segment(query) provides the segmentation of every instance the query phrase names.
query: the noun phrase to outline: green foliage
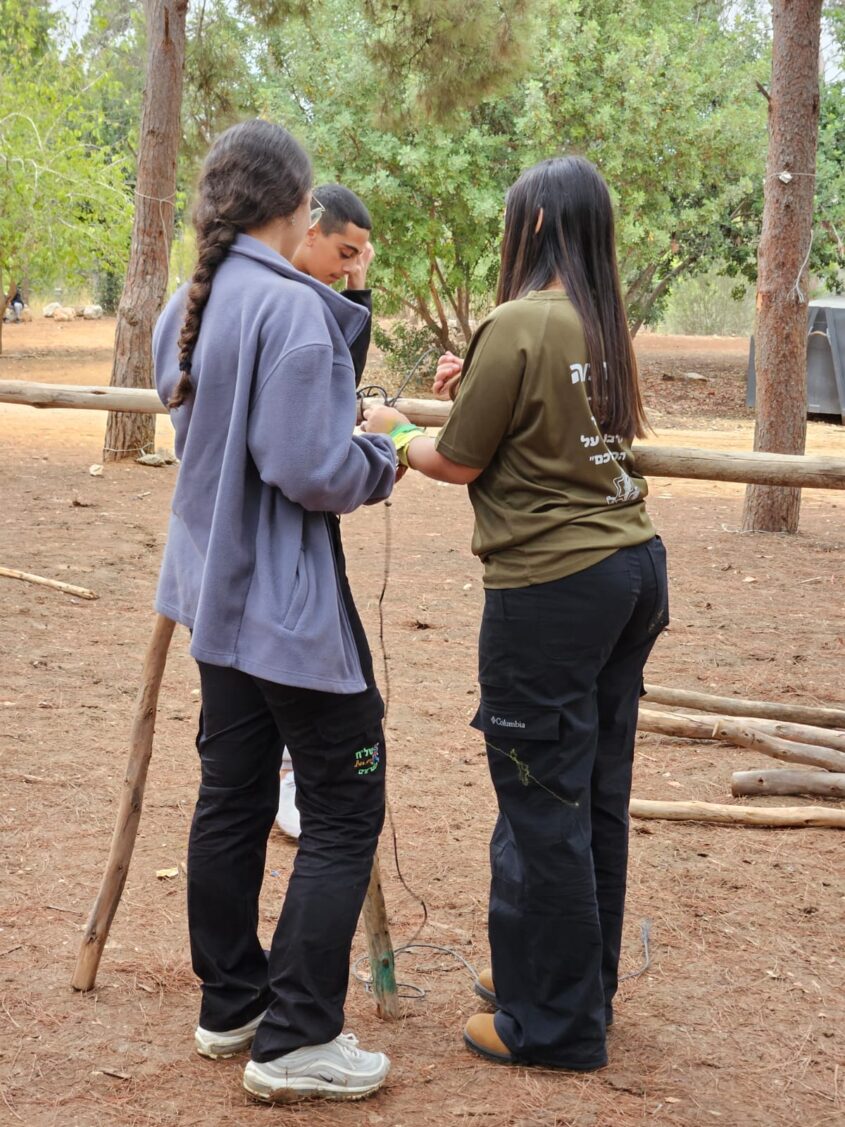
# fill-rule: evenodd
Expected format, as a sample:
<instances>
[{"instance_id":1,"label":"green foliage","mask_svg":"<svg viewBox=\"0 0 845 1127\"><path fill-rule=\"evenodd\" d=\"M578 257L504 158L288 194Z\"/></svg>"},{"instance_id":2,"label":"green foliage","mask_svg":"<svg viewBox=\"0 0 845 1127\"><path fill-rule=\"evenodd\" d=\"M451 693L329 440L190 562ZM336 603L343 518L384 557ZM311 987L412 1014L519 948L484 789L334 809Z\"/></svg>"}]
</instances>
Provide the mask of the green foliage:
<instances>
[{"instance_id":1,"label":"green foliage","mask_svg":"<svg viewBox=\"0 0 845 1127\"><path fill-rule=\"evenodd\" d=\"M465 0L459 5L449 0L411 0L400 5L393 0L367 0L363 6L369 24L367 54L382 79L378 106L385 120L395 122L426 115L440 122L508 85L528 63L540 29L534 17L541 6L536 0Z\"/></svg>"},{"instance_id":2,"label":"green foliage","mask_svg":"<svg viewBox=\"0 0 845 1127\"><path fill-rule=\"evenodd\" d=\"M712 271L729 273L741 287L755 278L766 146L766 103L756 87L770 76L768 16L756 0L467 0L459 7L445 0L321 0L206 0L190 4L179 187L183 200L210 140L230 122L259 112L282 122L301 138L313 155L317 180L341 180L361 195L372 213L377 254L371 270L378 314L403 316L382 344L398 374L422 351L420 331L443 347L460 348L493 299L506 189L525 167L548 155L578 152L594 160L608 180L617 205L620 264L633 327L659 320L678 280L702 274L700 300L713 289ZM0 81L6 94L0 116L0 270L48 286L86 272L121 274L126 256L146 42L142 5L95 0L90 28L80 49L66 39L48 0L0 0ZM823 88L817 187L818 218L810 267L830 288L837 284L845 252L845 85L830 78ZM845 4L830 3L829 24L841 44L845 38ZM186 275L190 241L180 243L177 274Z\"/></svg>"},{"instance_id":3,"label":"green foliage","mask_svg":"<svg viewBox=\"0 0 845 1127\"><path fill-rule=\"evenodd\" d=\"M592 159L607 177L618 204L620 261L633 326L656 320L676 278L722 261L732 243L754 244L753 203L759 194L765 149L765 102L754 86L769 66L758 26L738 9L730 23L718 3L689 4L688 0L601 0L586 7L575 0L539 0L530 7L544 29L516 77L511 74L504 89L460 108L467 92L460 84L495 38L491 23L463 31L480 39L448 53L440 36L444 26L430 17L431 33L415 51L411 20L437 5L357 5L345 0L327 0L303 23L269 35L266 61L267 109L301 136L315 157L318 178L340 180L362 195L373 215L377 257L372 270L381 312L406 311L423 322L442 346L454 347L469 335L472 320L488 307L495 284L505 191L523 169L544 156L576 151ZM451 73L461 95L445 120L421 111L413 97ZM386 87L402 112L390 123L377 116ZM395 82L395 68L404 56L404 76ZM439 72L428 52L438 43ZM367 12L378 16L375 40ZM372 66L371 51L384 65Z\"/></svg>"},{"instance_id":4,"label":"green foliage","mask_svg":"<svg viewBox=\"0 0 845 1127\"><path fill-rule=\"evenodd\" d=\"M11 93L0 112L0 278L15 281L25 277L36 287L50 286L59 279L72 285L99 265L121 269L128 245L132 201L125 188L124 160L104 146L105 121L95 90L109 81L106 75L88 70L83 55L69 46L60 54L54 35L58 25L45 15L45 4L21 3L9 18L25 31L12 50L0 50L0 85Z\"/></svg>"},{"instance_id":5,"label":"green foliage","mask_svg":"<svg viewBox=\"0 0 845 1127\"><path fill-rule=\"evenodd\" d=\"M406 388L408 395L418 390L429 389L436 367L436 356L423 357L431 345L431 334L428 329L414 326L402 319L386 327L374 321L372 326L373 340L384 356L386 367L398 387L418 364L413 378Z\"/></svg>"},{"instance_id":6,"label":"green foliage","mask_svg":"<svg viewBox=\"0 0 845 1127\"><path fill-rule=\"evenodd\" d=\"M256 75L250 61L250 31L233 11L229 0L206 0L204 4L189 7L182 111L183 143L181 151L182 179L191 177L216 135L231 124L255 114L260 95ZM240 5L257 9L262 20L272 19L272 8L288 7L277 3Z\"/></svg>"},{"instance_id":7,"label":"green foliage","mask_svg":"<svg viewBox=\"0 0 845 1127\"><path fill-rule=\"evenodd\" d=\"M116 314L123 288L123 276L112 270L105 269L99 272L96 279L95 296L96 303L100 305L106 314Z\"/></svg>"},{"instance_id":8,"label":"green foliage","mask_svg":"<svg viewBox=\"0 0 845 1127\"><path fill-rule=\"evenodd\" d=\"M50 33L58 23L58 18L51 10L49 0L0 0L0 65L17 69L30 65L44 56L50 46Z\"/></svg>"},{"instance_id":9,"label":"green foliage","mask_svg":"<svg viewBox=\"0 0 845 1127\"><path fill-rule=\"evenodd\" d=\"M845 84L841 81L822 84L820 112L815 202L817 221L814 227L814 236L810 260L810 271L828 292L842 292L842 272L845 267L845 163Z\"/></svg>"},{"instance_id":10,"label":"green foliage","mask_svg":"<svg viewBox=\"0 0 845 1127\"><path fill-rule=\"evenodd\" d=\"M754 289L746 285L741 287L739 296L733 281L712 269L706 273L680 279L668 298L660 325L662 332L696 335L726 335L739 336L750 335L753 330L755 303Z\"/></svg>"}]
</instances>

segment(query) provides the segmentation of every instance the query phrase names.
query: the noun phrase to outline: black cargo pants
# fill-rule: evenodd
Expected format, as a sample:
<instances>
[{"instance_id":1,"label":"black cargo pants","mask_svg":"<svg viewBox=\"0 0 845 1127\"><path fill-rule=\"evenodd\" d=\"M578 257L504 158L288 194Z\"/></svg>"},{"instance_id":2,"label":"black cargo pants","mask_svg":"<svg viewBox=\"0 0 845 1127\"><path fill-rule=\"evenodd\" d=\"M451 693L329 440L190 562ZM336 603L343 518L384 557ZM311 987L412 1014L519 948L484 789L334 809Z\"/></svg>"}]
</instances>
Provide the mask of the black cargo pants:
<instances>
[{"instance_id":1,"label":"black cargo pants","mask_svg":"<svg viewBox=\"0 0 845 1127\"><path fill-rule=\"evenodd\" d=\"M342 594L358 646L367 689L357 694L335 694L281 685L231 669L200 663L202 710L197 744L201 762L201 782L188 845L188 918L193 967L203 986L199 1025L214 1032L234 1030L268 1009L255 1037L252 1058L264 1062L303 1046L329 1042L342 1031L351 947L384 817L386 759L382 723L383 703L374 681L368 645L345 579L338 531L334 528ZM259 895L264 875L267 841L278 809L280 764L284 744L289 748L295 773L302 836L268 958L257 936Z\"/></svg>"},{"instance_id":2,"label":"black cargo pants","mask_svg":"<svg viewBox=\"0 0 845 1127\"><path fill-rule=\"evenodd\" d=\"M486 733L489 766L501 811L491 840L491 883L489 925L493 975L499 1010L494 1021L499 1036L517 1058L584 1071L606 1064L606 1030L616 989L626 885L629 801L638 704L644 665L658 634L668 623L666 561L662 542L656 537L643 545L619 550L596 565L560 580L526 588L487 591L479 647L481 705L472 725Z\"/></svg>"}]
</instances>

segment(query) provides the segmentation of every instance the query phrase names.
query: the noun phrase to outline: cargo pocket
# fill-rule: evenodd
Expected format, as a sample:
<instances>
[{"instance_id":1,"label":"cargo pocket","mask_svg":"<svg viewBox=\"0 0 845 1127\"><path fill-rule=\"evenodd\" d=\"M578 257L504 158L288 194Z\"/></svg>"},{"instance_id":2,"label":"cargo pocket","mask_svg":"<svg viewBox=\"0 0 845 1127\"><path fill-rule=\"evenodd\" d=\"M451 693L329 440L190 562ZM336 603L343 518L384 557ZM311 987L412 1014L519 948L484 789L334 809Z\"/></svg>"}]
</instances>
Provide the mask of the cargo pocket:
<instances>
[{"instance_id":1,"label":"cargo pocket","mask_svg":"<svg viewBox=\"0 0 845 1127\"><path fill-rule=\"evenodd\" d=\"M482 685L482 700L469 726L484 733L491 775L504 810L502 786L514 797L513 786L518 781L516 793L524 796L517 800L539 815L541 809L548 813L548 800L552 799L558 814L579 804L580 793L568 784L562 762L564 754L561 744L561 713L559 707L516 700L501 688ZM559 829L553 816L543 827L534 827L541 837L559 841Z\"/></svg>"},{"instance_id":2,"label":"cargo pocket","mask_svg":"<svg viewBox=\"0 0 845 1127\"><path fill-rule=\"evenodd\" d=\"M510 702L506 700L492 700L483 696L481 703L469 725L489 737L505 741L555 741L559 738L560 726L560 711L554 708L545 706L526 705L521 702Z\"/></svg>"}]
</instances>

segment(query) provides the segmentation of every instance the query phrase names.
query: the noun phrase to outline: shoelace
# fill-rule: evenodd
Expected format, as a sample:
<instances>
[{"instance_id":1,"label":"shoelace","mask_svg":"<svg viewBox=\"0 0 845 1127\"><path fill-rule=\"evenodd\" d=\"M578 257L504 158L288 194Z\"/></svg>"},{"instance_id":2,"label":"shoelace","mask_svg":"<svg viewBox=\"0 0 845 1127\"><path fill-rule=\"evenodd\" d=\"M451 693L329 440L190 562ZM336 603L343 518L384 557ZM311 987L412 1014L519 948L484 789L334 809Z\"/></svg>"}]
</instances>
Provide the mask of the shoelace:
<instances>
[{"instance_id":1,"label":"shoelace","mask_svg":"<svg viewBox=\"0 0 845 1127\"><path fill-rule=\"evenodd\" d=\"M353 1033L341 1033L336 1039L336 1043L342 1055L352 1062L358 1062L363 1056L362 1052L358 1047L358 1039Z\"/></svg>"}]
</instances>

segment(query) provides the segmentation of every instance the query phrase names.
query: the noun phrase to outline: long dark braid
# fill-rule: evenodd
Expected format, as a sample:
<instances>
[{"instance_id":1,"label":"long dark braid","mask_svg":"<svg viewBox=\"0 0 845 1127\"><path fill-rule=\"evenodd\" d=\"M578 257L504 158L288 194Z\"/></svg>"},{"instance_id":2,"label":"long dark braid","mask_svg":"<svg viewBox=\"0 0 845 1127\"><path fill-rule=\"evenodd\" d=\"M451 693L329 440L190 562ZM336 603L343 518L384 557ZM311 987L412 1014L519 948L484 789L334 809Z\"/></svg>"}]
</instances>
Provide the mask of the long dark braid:
<instances>
[{"instance_id":1,"label":"long dark braid","mask_svg":"<svg viewBox=\"0 0 845 1127\"><path fill-rule=\"evenodd\" d=\"M259 119L255 119L229 128L217 139L204 162L193 217L197 240L198 259L188 291L184 319L178 342L180 379L168 403L171 408L179 407L194 392L191 376L193 354L216 272L240 232L292 214L301 203L311 184L311 167L309 158L297 141L282 127Z\"/></svg>"}]
</instances>

